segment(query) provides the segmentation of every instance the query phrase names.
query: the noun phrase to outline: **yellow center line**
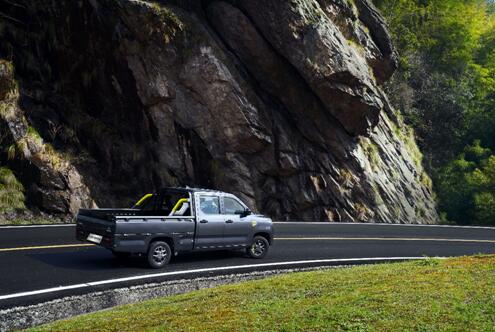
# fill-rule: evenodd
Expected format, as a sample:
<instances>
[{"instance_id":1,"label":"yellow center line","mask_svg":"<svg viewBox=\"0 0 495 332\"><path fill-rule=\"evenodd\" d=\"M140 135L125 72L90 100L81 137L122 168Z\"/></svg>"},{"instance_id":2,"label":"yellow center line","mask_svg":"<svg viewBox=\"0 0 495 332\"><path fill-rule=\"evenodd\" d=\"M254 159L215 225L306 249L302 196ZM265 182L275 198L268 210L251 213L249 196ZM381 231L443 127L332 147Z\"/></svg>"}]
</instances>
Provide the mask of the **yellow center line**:
<instances>
[{"instance_id":1,"label":"yellow center line","mask_svg":"<svg viewBox=\"0 0 495 332\"><path fill-rule=\"evenodd\" d=\"M466 239L448 238L409 238L387 237L289 237L285 238L279 237L281 238L275 238L275 240L289 241L296 240L334 240L338 241L342 240L355 241L426 241L449 242L463 242L486 243L495 243L495 240Z\"/></svg>"},{"instance_id":2,"label":"yellow center line","mask_svg":"<svg viewBox=\"0 0 495 332\"><path fill-rule=\"evenodd\" d=\"M47 249L65 248L78 247L82 247L95 246L92 244L67 244L65 245L56 245L36 246L25 247L7 248L0 248L0 252L17 251L26 250Z\"/></svg>"},{"instance_id":3,"label":"yellow center line","mask_svg":"<svg viewBox=\"0 0 495 332\"><path fill-rule=\"evenodd\" d=\"M281 241L296 241L300 240L313 241L425 241L448 242L484 243L495 243L495 240L466 239L449 238L417 238L371 237L278 237L274 240ZM24 247L4 248L0 248L0 252L21 251L26 250L49 249L66 248L89 247L94 246L94 244L67 244L63 245L56 245L34 246Z\"/></svg>"}]
</instances>

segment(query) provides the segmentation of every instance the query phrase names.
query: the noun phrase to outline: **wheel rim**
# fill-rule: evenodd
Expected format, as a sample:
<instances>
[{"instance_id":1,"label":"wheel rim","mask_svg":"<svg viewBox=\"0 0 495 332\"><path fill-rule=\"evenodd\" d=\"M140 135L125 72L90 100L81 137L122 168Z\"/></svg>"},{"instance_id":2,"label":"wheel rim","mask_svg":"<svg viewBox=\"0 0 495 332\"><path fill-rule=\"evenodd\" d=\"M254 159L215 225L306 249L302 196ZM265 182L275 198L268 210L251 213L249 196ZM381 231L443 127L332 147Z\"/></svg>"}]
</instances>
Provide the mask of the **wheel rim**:
<instances>
[{"instance_id":1,"label":"wheel rim","mask_svg":"<svg viewBox=\"0 0 495 332\"><path fill-rule=\"evenodd\" d=\"M165 261L168 255L168 253L164 246L157 246L153 251L153 252L152 256L154 261L159 264L163 264Z\"/></svg>"},{"instance_id":2,"label":"wheel rim","mask_svg":"<svg viewBox=\"0 0 495 332\"><path fill-rule=\"evenodd\" d=\"M258 239L252 244L251 249L251 253L256 256L260 256L261 255L265 252L266 248L266 244L264 240Z\"/></svg>"}]
</instances>

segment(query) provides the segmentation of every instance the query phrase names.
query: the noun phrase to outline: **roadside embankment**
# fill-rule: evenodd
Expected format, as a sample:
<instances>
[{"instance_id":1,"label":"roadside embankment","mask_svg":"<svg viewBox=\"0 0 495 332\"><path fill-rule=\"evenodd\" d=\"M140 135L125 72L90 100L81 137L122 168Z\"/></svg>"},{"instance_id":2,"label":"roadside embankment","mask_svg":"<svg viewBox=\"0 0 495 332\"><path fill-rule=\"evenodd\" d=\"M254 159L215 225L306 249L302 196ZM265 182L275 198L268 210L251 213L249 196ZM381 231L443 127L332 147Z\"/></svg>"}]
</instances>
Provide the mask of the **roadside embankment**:
<instances>
[{"instance_id":1,"label":"roadside embankment","mask_svg":"<svg viewBox=\"0 0 495 332\"><path fill-rule=\"evenodd\" d=\"M407 330L467 330L486 331L493 330L495 326L495 255L454 258L445 260L429 259L411 262L361 266L344 269L335 269L289 274L202 290L180 295L159 298L141 303L122 306L109 310L70 319L35 328L34 331L63 331L67 330L90 331L107 330L124 331L153 330L196 331L243 330L256 331L279 330L379 330L384 331Z\"/></svg>"}]
</instances>

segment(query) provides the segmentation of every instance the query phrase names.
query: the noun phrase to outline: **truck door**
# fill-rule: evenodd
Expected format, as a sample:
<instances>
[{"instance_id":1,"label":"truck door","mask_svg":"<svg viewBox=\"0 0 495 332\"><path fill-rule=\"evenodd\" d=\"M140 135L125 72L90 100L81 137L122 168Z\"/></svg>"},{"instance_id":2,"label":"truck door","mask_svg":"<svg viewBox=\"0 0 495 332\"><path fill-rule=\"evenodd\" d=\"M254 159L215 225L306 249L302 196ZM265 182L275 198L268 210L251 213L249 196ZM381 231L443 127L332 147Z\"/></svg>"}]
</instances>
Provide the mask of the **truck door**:
<instances>
[{"instance_id":1,"label":"truck door","mask_svg":"<svg viewBox=\"0 0 495 332\"><path fill-rule=\"evenodd\" d=\"M222 247L224 246L223 235L225 222L223 216L220 211L220 197L215 194L208 194L196 193L195 195L197 222L195 242L195 249L210 249Z\"/></svg>"},{"instance_id":2,"label":"truck door","mask_svg":"<svg viewBox=\"0 0 495 332\"><path fill-rule=\"evenodd\" d=\"M222 196L222 213L224 217L225 224L224 233L224 241L226 245L231 247L247 245L251 238L253 226L251 222L241 215L247 208L239 201L236 198L228 196Z\"/></svg>"}]
</instances>

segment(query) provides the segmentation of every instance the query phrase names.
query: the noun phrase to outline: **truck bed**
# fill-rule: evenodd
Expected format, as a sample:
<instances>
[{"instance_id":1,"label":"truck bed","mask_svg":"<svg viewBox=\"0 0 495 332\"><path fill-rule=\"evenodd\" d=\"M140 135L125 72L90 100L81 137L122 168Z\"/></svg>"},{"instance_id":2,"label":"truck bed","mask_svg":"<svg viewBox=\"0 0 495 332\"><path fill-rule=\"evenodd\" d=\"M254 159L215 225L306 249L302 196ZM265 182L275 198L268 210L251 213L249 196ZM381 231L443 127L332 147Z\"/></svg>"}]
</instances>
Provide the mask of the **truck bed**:
<instances>
[{"instance_id":1,"label":"truck bed","mask_svg":"<svg viewBox=\"0 0 495 332\"><path fill-rule=\"evenodd\" d=\"M101 242L97 244L115 251L142 252L146 251L149 241L154 238L159 236L173 239L177 250L191 250L193 246L195 225L195 221L194 217L189 217L149 216L143 215L143 211L131 209L81 209L77 217L76 232L76 236L78 240L87 242L88 241L96 243L87 238L91 234L101 236Z\"/></svg>"}]
</instances>

